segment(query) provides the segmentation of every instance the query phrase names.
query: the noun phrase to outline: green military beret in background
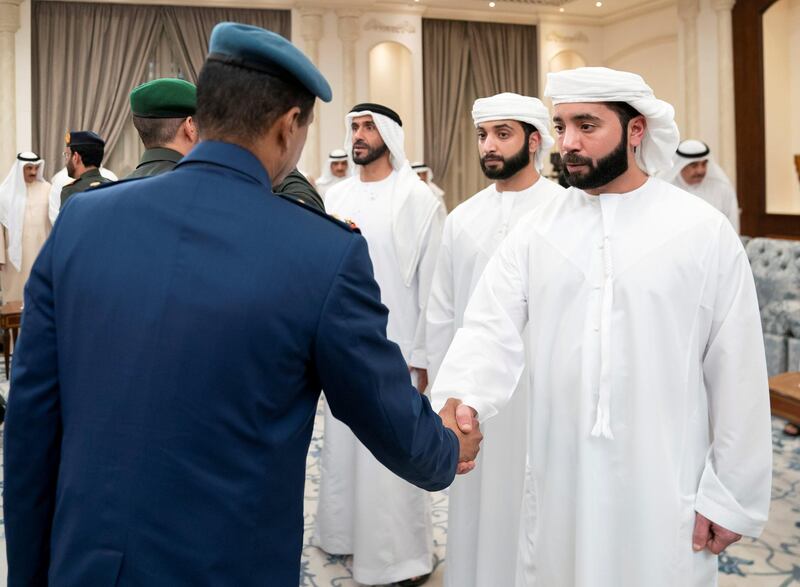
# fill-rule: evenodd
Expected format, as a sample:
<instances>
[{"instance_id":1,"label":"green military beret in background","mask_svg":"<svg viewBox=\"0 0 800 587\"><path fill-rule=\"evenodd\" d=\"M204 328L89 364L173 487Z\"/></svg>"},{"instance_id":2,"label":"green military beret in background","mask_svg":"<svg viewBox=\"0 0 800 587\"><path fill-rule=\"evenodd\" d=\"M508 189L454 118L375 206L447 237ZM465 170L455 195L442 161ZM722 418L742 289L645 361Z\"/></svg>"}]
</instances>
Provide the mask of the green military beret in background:
<instances>
[{"instance_id":1,"label":"green military beret in background","mask_svg":"<svg viewBox=\"0 0 800 587\"><path fill-rule=\"evenodd\" d=\"M147 118L184 118L195 114L197 101L196 88L192 83L176 78L163 78L147 82L135 88L130 94L130 103L132 112L136 116Z\"/></svg>"}]
</instances>

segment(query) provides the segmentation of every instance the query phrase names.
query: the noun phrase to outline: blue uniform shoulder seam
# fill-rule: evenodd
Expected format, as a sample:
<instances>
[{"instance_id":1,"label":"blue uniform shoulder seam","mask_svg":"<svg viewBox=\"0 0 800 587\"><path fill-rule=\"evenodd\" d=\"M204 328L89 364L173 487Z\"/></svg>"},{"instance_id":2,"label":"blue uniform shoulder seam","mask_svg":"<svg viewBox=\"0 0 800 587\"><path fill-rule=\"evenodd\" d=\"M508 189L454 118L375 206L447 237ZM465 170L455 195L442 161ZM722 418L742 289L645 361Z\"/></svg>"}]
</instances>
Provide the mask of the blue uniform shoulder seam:
<instances>
[{"instance_id":1,"label":"blue uniform shoulder seam","mask_svg":"<svg viewBox=\"0 0 800 587\"><path fill-rule=\"evenodd\" d=\"M327 220L347 231L351 233L360 233L358 229L345 222L342 221L316 208L284 194L280 193L274 193L275 196L279 197L284 200L313 213L318 216Z\"/></svg>"}]
</instances>

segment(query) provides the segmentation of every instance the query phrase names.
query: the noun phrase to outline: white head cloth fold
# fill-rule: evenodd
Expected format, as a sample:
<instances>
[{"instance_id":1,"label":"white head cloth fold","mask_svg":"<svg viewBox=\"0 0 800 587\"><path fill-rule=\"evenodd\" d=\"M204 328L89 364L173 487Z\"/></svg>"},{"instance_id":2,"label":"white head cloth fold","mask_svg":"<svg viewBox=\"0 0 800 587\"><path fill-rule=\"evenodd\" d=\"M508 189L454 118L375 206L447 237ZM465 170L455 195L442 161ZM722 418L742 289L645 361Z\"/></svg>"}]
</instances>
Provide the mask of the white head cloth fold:
<instances>
[{"instance_id":1,"label":"white head cloth fold","mask_svg":"<svg viewBox=\"0 0 800 587\"><path fill-rule=\"evenodd\" d=\"M626 102L647 118L647 128L642 143L636 151L636 161L645 172L652 174L671 167L673 156L680 140L677 126L674 120L674 108L668 103L656 98L651 88L646 84L641 76L631 73L600 67L586 67L554 73L549 73L544 96L551 98L554 106L563 103L606 102Z\"/></svg>"},{"instance_id":2,"label":"white head cloth fold","mask_svg":"<svg viewBox=\"0 0 800 587\"><path fill-rule=\"evenodd\" d=\"M476 127L481 123L499 120L514 120L524 122L534 126L539 133L541 138L539 147L535 155L535 166L538 172L543 168L545 157L555 143L550 131L550 112L539 99L512 93L501 93L490 97L477 99L473 104L472 113L473 120Z\"/></svg>"},{"instance_id":3,"label":"white head cloth fold","mask_svg":"<svg viewBox=\"0 0 800 587\"><path fill-rule=\"evenodd\" d=\"M14 164L5 179L0 186L0 223L7 229L9 237L8 251L9 260L16 269L20 270L22 262L22 234L24 221L27 192L27 186L24 180L24 166L31 164L37 165L37 174L36 181L43 181L44 161L32 152L23 152L18 155Z\"/></svg>"},{"instance_id":4,"label":"white head cloth fold","mask_svg":"<svg viewBox=\"0 0 800 587\"><path fill-rule=\"evenodd\" d=\"M401 126L386 115L368 110L361 110L348 113L345 118L346 136L344 147L352 162L352 120L357 117L370 115L390 154L390 162L397 175L391 200L392 231L395 249L401 269L404 284L408 287L412 283L420 257L423 238L436 214L446 214L444 207L424 181L420 179L407 160L404 149L404 132Z\"/></svg>"},{"instance_id":5,"label":"white head cloth fold","mask_svg":"<svg viewBox=\"0 0 800 587\"><path fill-rule=\"evenodd\" d=\"M334 184L343 179L352 175L353 173L353 165L352 161L345 150L341 149L335 149L329 153L325 166L321 175L316 182L317 187L325 187ZM332 174L331 164L337 161L347 161L348 167L345 177L338 177Z\"/></svg>"},{"instance_id":6,"label":"white head cloth fold","mask_svg":"<svg viewBox=\"0 0 800 587\"><path fill-rule=\"evenodd\" d=\"M667 182L675 184L683 169L688 165L695 162L707 160L708 164L706 175L702 183L719 181L732 187L730 180L720 166L715 162L707 145L701 141L693 139L688 139L682 142L673 156L673 167L659 175L660 178Z\"/></svg>"},{"instance_id":7,"label":"white head cloth fold","mask_svg":"<svg viewBox=\"0 0 800 587\"><path fill-rule=\"evenodd\" d=\"M444 204L444 197L445 191L433 182L434 174L431 168L422 162L415 162L411 164L414 172L418 174L423 172L427 174L427 180L422 180L428 185L435 196L439 199L442 204Z\"/></svg>"}]
</instances>

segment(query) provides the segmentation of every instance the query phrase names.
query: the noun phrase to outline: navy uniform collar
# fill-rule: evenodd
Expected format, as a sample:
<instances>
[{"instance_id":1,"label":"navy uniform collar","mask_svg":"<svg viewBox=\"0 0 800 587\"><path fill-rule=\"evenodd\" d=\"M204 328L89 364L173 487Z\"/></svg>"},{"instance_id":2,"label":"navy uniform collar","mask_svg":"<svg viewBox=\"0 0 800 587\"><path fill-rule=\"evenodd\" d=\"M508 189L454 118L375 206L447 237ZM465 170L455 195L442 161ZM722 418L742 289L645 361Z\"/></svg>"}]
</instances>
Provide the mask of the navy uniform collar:
<instances>
[{"instance_id":1,"label":"navy uniform collar","mask_svg":"<svg viewBox=\"0 0 800 587\"><path fill-rule=\"evenodd\" d=\"M216 141L202 141L177 164L176 169L195 163L207 163L235 170L248 176L265 186L268 190L272 191L271 181L265 169L259 160L248 150L235 144Z\"/></svg>"}]
</instances>

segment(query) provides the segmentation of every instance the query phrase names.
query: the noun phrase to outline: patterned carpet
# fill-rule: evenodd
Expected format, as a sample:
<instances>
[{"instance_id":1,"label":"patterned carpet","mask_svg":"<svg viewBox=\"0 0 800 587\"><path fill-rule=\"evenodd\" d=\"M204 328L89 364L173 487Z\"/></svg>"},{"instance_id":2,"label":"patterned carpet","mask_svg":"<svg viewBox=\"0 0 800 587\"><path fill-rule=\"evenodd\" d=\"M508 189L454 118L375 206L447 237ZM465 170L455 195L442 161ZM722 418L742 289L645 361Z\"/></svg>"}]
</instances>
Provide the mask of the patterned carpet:
<instances>
[{"instance_id":1,"label":"patterned carpet","mask_svg":"<svg viewBox=\"0 0 800 587\"><path fill-rule=\"evenodd\" d=\"M720 576L719 587L777 587L800 586L800 439L787 437L782 432L785 421L773 418L774 471L770 520L765 531L759 539L744 539L723 553L719 561ZM310 544L319 492L319 461L323 439L323 414L318 410L314 432L307 462L305 498L305 530L301 581L301 587L354 587L358 585L352 578L346 557L328 555ZM447 492L433 493L434 536L435 546L435 572L425 587L441 587L444 568L447 536Z\"/></svg>"},{"instance_id":2,"label":"patterned carpet","mask_svg":"<svg viewBox=\"0 0 800 587\"><path fill-rule=\"evenodd\" d=\"M774 464L772 502L769 524L760 539L745 539L729 548L720 558L720 587L800 587L800 439L787 437L781 433L785 421L775 418L773 424ZM311 541L319 491L319 461L323 438L323 418L319 410L307 462L305 498L305 531L300 582L300 587L358 587L349 570L347 557L330 556L311 545ZM444 568L447 532L447 491L433 494L433 505L435 553L435 570L426 587L441 587ZM2 519L0 519L0 587L6 586L6 565ZM7 395L7 382L0 382L0 394ZM0 488L2 483L0 471Z\"/></svg>"}]
</instances>

